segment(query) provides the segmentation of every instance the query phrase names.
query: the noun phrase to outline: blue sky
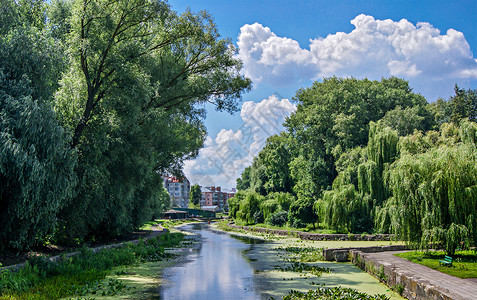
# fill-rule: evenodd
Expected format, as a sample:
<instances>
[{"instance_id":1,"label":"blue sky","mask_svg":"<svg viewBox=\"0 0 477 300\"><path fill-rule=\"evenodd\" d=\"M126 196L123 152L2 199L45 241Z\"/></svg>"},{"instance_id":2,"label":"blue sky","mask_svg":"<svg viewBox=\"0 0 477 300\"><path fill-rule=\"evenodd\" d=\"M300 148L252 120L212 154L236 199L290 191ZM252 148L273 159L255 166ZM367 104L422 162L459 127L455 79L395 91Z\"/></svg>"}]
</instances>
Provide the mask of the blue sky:
<instances>
[{"instance_id":1,"label":"blue sky","mask_svg":"<svg viewBox=\"0 0 477 300\"><path fill-rule=\"evenodd\" d=\"M447 98L452 95L455 82L461 87L477 89L477 0L453 1L298 1L268 0L263 1L171 0L172 9L182 13L189 6L192 11L207 10L214 18L220 33L224 37L229 37L238 48L240 57L244 62L244 73L254 81L254 90L243 96L244 108L232 116L209 109L206 124L209 136L201 155L194 161L186 163L185 172L193 183L231 187L235 186L235 179L249 163L263 145L267 136L279 132L284 118L294 110L295 106L290 101L298 88L310 86L313 81L334 75L376 79L393 75L408 80L414 91L422 94L431 102L440 97Z\"/></svg>"}]
</instances>

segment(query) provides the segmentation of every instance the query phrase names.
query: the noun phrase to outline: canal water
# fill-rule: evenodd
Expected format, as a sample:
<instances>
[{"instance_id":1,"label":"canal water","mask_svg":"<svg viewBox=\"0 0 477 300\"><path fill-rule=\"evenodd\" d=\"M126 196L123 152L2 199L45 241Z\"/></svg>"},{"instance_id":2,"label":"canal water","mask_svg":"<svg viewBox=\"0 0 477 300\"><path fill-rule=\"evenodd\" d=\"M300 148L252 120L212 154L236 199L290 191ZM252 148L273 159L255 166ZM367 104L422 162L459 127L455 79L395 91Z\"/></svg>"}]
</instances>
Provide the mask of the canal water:
<instances>
[{"instance_id":1,"label":"canal water","mask_svg":"<svg viewBox=\"0 0 477 300\"><path fill-rule=\"evenodd\" d=\"M163 275L165 283L161 289L161 299L179 299L183 300L192 299L196 300L201 299L261 299L260 294L254 283L254 270L244 254L245 250L253 250L254 244L263 241L245 238L241 238L224 233L211 230L207 224L196 223L184 226L180 229L192 233L200 240L200 247L186 256L184 263L164 270Z\"/></svg>"}]
</instances>

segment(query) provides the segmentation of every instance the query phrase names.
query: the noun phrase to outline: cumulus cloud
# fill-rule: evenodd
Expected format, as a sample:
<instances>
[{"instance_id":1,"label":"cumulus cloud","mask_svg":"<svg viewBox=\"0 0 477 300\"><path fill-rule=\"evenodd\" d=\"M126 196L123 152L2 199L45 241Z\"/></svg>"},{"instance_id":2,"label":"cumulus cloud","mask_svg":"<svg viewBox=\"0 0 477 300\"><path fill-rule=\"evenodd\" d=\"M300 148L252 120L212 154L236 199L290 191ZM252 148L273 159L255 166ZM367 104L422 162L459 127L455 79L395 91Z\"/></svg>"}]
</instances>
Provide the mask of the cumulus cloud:
<instances>
[{"instance_id":1,"label":"cumulus cloud","mask_svg":"<svg viewBox=\"0 0 477 300\"><path fill-rule=\"evenodd\" d=\"M231 187L235 186L235 181L240 175L244 168L251 165L253 159L264 146L267 138L272 135L277 134L283 130L283 123L286 117L296 110L296 106L287 99L280 99L274 95L257 103L251 101L243 103L240 115L244 123L242 127L236 131L222 129L215 138L207 137L204 148L201 150L198 158L192 161L185 162L184 171L186 175L192 183L198 183L202 185L219 185L227 187Z\"/></svg>"},{"instance_id":2,"label":"cumulus cloud","mask_svg":"<svg viewBox=\"0 0 477 300\"><path fill-rule=\"evenodd\" d=\"M243 26L238 38L239 56L243 61L245 74L257 82L266 82L274 84L294 83L301 80L314 80L324 77L335 76L345 76L366 77L374 79L391 76L402 77L415 83L440 86L445 79L453 87L455 82L464 79L477 79L477 63L462 32L450 28L444 35L429 23L421 22L415 25L405 19L399 21L387 20L376 20L371 16L362 14L350 21L355 28L349 33L341 32L310 40L309 49L304 49L295 41L289 38L276 36L269 28L257 23Z\"/></svg>"}]
</instances>

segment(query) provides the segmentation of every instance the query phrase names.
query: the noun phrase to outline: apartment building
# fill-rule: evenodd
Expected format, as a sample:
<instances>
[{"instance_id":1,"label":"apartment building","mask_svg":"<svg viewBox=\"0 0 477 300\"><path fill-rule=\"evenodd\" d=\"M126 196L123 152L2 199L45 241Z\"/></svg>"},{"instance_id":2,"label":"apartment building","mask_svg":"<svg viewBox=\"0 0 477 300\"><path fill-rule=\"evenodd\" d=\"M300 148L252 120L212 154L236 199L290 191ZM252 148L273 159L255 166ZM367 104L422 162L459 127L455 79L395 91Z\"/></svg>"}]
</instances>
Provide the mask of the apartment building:
<instances>
[{"instance_id":1,"label":"apartment building","mask_svg":"<svg viewBox=\"0 0 477 300\"><path fill-rule=\"evenodd\" d=\"M162 176L164 182L164 186L167 190L170 196L172 207L187 208L189 204L189 200L190 184L189 180L185 177L176 177L164 172L161 176Z\"/></svg>"},{"instance_id":2,"label":"apartment building","mask_svg":"<svg viewBox=\"0 0 477 300\"><path fill-rule=\"evenodd\" d=\"M228 211L228 204L227 200L235 195L236 191L236 188L228 189L223 189L220 187L211 186L207 187L201 187L201 196L200 205L201 207L208 206L215 206L219 207L220 211Z\"/></svg>"}]
</instances>

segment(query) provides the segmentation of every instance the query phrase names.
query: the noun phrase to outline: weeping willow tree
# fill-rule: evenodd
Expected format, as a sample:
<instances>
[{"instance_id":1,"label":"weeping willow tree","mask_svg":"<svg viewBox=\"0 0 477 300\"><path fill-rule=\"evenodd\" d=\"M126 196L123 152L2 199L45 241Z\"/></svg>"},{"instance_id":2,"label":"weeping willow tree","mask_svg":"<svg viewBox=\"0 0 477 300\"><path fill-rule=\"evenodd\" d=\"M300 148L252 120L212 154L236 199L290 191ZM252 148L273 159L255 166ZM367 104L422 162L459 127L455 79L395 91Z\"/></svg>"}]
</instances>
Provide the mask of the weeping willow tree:
<instances>
[{"instance_id":1,"label":"weeping willow tree","mask_svg":"<svg viewBox=\"0 0 477 300\"><path fill-rule=\"evenodd\" d=\"M229 211L229 216L234 219L238 223L247 225L256 223L263 222L263 214L260 208L262 203L264 202L265 198L256 192L252 191L238 191L233 198L228 199Z\"/></svg>"},{"instance_id":2,"label":"weeping willow tree","mask_svg":"<svg viewBox=\"0 0 477 300\"><path fill-rule=\"evenodd\" d=\"M437 147L423 153L413 154L403 154L401 158L393 164L386 174L386 180L394 196L388 204L388 208L392 209L394 213L389 213L385 216L381 215L379 221L384 224L388 222L394 233L400 238L408 241L417 247L426 249L432 246L443 246L449 255L453 254L460 243L464 243L468 246L475 246L477 241L477 154L475 140L477 125L466 122L461 125L461 138L465 142Z\"/></svg>"},{"instance_id":3,"label":"weeping willow tree","mask_svg":"<svg viewBox=\"0 0 477 300\"><path fill-rule=\"evenodd\" d=\"M383 172L398 156L398 143L399 139L397 131L370 121L369 138L366 148L357 148L347 153L342 154L337 164L342 170L334 181L332 190L324 192L322 198L316 202L315 207L325 226L340 232L364 232L373 230L374 210L380 210L381 205L390 195L389 191L383 182Z\"/></svg>"},{"instance_id":4,"label":"weeping willow tree","mask_svg":"<svg viewBox=\"0 0 477 300\"><path fill-rule=\"evenodd\" d=\"M386 198L390 196L384 184L382 176L384 169L398 157L398 147L397 147L399 139L397 132L388 127L381 127L371 121L370 126L369 140L366 148L368 159L369 160L358 167L358 189L363 194L368 194L374 201L374 205L381 205Z\"/></svg>"},{"instance_id":5,"label":"weeping willow tree","mask_svg":"<svg viewBox=\"0 0 477 300\"><path fill-rule=\"evenodd\" d=\"M322 222L331 228L339 232L363 232L368 230L372 225L372 221L370 212L371 208L371 200L369 196L363 196L357 191L353 185L349 184L350 185L342 185L331 191L325 191L322 198L315 203L315 207Z\"/></svg>"},{"instance_id":6,"label":"weeping willow tree","mask_svg":"<svg viewBox=\"0 0 477 300\"><path fill-rule=\"evenodd\" d=\"M260 209L266 222L268 222L272 214L282 211L287 213L292 203L296 200L294 196L289 193L280 192L276 192L270 194L266 196L266 200L260 203Z\"/></svg>"}]
</instances>

